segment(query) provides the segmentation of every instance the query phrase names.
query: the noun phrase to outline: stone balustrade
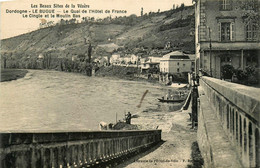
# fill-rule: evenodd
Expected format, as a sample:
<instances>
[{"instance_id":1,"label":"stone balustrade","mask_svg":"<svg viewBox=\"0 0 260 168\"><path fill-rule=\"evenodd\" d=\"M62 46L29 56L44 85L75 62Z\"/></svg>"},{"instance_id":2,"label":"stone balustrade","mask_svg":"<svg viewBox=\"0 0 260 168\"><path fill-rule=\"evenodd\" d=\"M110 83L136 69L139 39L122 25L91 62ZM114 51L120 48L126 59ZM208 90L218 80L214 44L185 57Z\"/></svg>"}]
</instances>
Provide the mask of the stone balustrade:
<instances>
[{"instance_id":1,"label":"stone balustrade","mask_svg":"<svg viewBox=\"0 0 260 168\"><path fill-rule=\"evenodd\" d=\"M86 167L95 165L109 161L140 150L155 144L161 141L161 130L147 130L145 131L105 131L71 132L43 133L0 133L0 159L2 168L19 167L19 168L38 167L36 168L45 167Z\"/></svg>"},{"instance_id":2,"label":"stone balustrade","mask_svg":"<svg viewBox=\"0 0 260 168\"><path fill-rule=\"evenodd\" d=\"M201 151L207 164L212 167L229 167L260 167L259 159L260 157L259 148L259 131L260 109L260 89L246 86L224 81L218 79L207 77L202 77L199 88L199 114L198 139Z\"/></svg>"}]
</instances>

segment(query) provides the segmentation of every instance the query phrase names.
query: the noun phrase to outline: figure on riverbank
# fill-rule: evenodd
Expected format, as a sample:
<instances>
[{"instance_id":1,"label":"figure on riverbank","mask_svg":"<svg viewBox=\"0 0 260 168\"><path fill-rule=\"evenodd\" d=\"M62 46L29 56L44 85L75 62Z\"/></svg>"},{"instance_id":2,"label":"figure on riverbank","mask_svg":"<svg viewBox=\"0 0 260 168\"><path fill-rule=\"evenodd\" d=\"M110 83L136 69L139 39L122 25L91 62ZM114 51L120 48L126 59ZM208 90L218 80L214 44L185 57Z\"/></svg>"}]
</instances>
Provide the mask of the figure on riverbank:
<instances>
[{"instance_id":1,"label":"figure on riverbank","mask_svg":"<svg viewBox=\"0 0 260 168\"><path fill-rule=\"evenodd\" d=\"M129 111L126 115L126 122L127 124L131 124L131 113Z\"/></svg>"},{"instance_id":2,"label":"figure on riverbank","mask_svg":"<svg viewBox=\"0 0 260 168\"><path fill-rule=\"evenodd\" d=\"M105 122L101 121L99 124L99 129L102 130L107 130L108 128L108 124Z\"/></svg>"}]
</instances>

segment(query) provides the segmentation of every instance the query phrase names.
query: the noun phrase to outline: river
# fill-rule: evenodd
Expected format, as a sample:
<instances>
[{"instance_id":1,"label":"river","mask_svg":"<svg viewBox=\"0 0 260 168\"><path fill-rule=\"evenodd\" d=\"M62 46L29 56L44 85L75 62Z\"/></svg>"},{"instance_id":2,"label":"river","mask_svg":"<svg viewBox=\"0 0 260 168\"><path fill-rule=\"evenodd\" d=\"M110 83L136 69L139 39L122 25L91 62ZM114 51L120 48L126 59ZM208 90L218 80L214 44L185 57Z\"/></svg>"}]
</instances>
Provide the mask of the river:
<instances>
[{"instance_id":1,"label":"river","mask_svg":"<svg viewBox=\"0 0 260 168\"><path fill-rule=\"evenodd\" d=\"M181 105L175 104L166 104L158 102L157 98L167 94L172 88L144 81L131 81L102 77L87 77L81 74L60 72L56 71L34 70L30 70L24 78L8 82L4 82L0 83L0 131L5 132L12 131L12 132L35 131L45 132L54 131L74 131L97 130L100 121L104 121L108 123L115 122L117 114L117 119L123 119L125 113L129 111L133 114L146 112L159 113L163 111L174 111ZM136 107L147 89L148 91L142 103L140 108Z\"/></svg>"}]
</instances>

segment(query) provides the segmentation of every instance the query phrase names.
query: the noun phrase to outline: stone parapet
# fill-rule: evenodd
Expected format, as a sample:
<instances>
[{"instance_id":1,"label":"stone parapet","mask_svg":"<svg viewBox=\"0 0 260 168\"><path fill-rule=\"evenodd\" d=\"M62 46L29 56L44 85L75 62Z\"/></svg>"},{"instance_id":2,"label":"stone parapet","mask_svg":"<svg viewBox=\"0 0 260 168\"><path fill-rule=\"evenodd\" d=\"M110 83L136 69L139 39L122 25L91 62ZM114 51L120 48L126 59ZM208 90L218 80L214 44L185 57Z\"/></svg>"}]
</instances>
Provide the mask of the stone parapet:
<instances>
[{"instance_id":1,"label":"stone parapet","mask_svg":"<svg viewBox=\"0 0 260 168\"><path fill-rule=\"evenodd\" d=\"M249 115L253 119L259 123L260 117L260 96L259 98L260 93L260 89L258 88L250 87L243 85L229 82L221 80L214 78L206 77L201 78L206 85L209 90L205 93L208 94L212 94L211 89L213 90L221 96L229 101L244 112ZM212 98L210 97L212 96L208 95L208 98ZM212 103L217 103L213 101Z\"/></svg>"},{"instance_id":2,"label":"stone parapet","mask_svg":"<svg viewBox=\"0 0 260 168\"><path fill-rule=\"evenodd\" d=\"M86 166L90 165L93 166L125 156L131 153L137 152L145 148L153 145L161 141L161 130L147 130L145 131L108 131L68 132L46 133L0 133L0 156L1 168L17 167L21 168L34 167L67 167L71 166L73 167Z\"/></svg>"},{"instance_id":3,"label":"stone parapet","mask_svg":"<svg viewBox=\"0 0 260 168\"><path fill-rule=\"evenodd\" d=\"M259 124L260 102L259 97L260 93L258 88L250 87L232 83L209 77L202 77L199 88L200 103L199 108L198 133L198 141L205 160L208 161L209 165L213 167L225 167L226 164L229 165L222 156L223 155L230 158L230 162L235 164L236 160L244 167L260 167L259 159ZM223 160L222 166L217 165ZM215 162L219 159L219 163Z\"/></svg>"},{"instance_id":4,"label":"stone parapet","mask_svg":"<svg viewBox=\"0 0 260 168\"><path fill-rule=\"evenodd\" d=\"M236 153L236 151L229 141L228 137L224 133L221 122L215 118L217 117L212 108L209 104L209 102L202 88L198 88L199 93L200 107L199 106L198 121L198 125L197 138L199 146L202 156L204 160L204 166L208 168L220 167L222 168L226 167L227 168L238 168L243 167L239 160L239 158Z\"/></svg>"}]
</instances>

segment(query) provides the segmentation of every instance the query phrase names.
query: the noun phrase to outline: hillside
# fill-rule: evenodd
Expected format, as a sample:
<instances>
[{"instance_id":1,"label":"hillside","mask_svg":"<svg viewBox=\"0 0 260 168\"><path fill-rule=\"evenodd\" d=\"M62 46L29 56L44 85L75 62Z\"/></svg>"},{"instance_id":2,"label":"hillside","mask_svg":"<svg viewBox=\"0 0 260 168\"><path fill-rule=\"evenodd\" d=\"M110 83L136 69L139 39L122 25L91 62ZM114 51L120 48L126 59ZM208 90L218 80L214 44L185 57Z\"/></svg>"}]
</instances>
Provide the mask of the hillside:
<instances>
[{"instance_id":1,"label":"hillside","mask_svg":"<svg viewBox=\"0 0 260 168\"><path fill-rule=\"evenodd\" d=\"M120 17L110 20L105 19L102 21L90 21L82 23L62 24L58 24L54 26L40 29L29 33L7 39L1 40L1 55L6 59L25 61L25 60L36 58L41 54L49 54L53 58L70 58L76 55L85 55L88 50L84 42L84 37L90 41L93 47L92 54L93 57L108 55L119 50L130 53L134 51L137 52L145 49L147 56L150 51L163 49L166 43L171 42L171 49L181 49L190 52L194 52L194 36L189 34L194 30L194 11L193 6L189 7L186 7L159 13L151 13L138 17L134 15L127 17Z\"/></svg>"}]
</instances>

